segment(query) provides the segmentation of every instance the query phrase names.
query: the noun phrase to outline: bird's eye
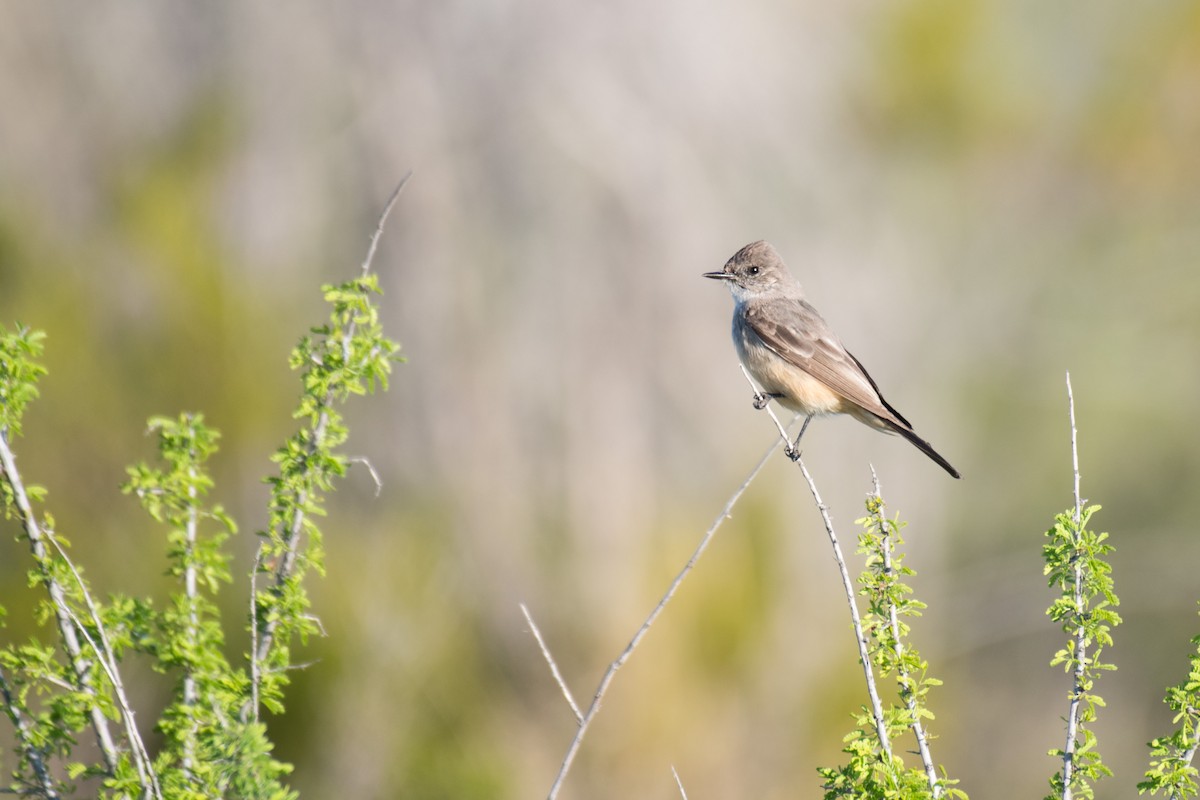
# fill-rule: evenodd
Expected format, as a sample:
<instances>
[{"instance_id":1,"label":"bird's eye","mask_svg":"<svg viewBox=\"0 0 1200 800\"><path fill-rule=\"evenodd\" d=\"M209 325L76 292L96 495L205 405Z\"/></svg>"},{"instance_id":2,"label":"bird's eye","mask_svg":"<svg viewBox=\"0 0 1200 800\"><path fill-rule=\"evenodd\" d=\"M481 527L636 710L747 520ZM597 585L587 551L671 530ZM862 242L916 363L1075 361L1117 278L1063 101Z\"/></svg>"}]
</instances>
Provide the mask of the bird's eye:
<instances>
[{"instance_id":1,"label":"bird's eye","mask_svg":"<svg viewBox=\"0 0 1200 800\"><path fill-rule=\"evenodd\" d=\"M753 276L759 274L759 266L752 266L748 268L748 273Z\"/></svg>"}]
</instances>

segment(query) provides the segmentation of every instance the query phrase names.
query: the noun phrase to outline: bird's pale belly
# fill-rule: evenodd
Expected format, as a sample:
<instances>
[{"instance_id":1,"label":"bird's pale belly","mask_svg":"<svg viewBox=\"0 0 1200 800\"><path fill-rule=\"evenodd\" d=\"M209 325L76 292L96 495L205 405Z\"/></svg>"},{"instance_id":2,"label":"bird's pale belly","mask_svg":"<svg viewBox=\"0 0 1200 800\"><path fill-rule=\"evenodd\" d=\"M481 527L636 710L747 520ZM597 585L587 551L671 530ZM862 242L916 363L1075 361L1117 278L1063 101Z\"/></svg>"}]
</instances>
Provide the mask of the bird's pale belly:
<instances>
[{"instance_id":1,"label":"bird's pale belly","mask_svg":"<svg viewBox=\"0 0 1200 800\"><path fill-rule=\"evenodd\" d=\"M852 405L856 411L858 407L802 369L786 361L764 346L747 348L739 335L735 337L735 343L740 358L750 374L766 392L777 396L778 402L786 408L808 415L847 413Z\"/></svg>"}]
</instances>

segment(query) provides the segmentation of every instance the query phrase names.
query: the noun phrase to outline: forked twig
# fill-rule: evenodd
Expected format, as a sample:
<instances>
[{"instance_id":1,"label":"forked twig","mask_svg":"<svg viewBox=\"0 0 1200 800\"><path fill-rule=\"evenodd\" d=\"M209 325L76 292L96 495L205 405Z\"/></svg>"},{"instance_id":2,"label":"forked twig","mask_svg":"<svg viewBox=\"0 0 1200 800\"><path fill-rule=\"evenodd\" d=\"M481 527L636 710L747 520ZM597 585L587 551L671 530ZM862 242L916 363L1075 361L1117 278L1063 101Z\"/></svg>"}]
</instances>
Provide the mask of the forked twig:
<instances>
[{"instance_id":1,"label":"forked twig","mask_svg":"<svg viewBox=\"0 0 1200 800\"><path fill-rule=\"evenodd\" d=\"M684 580L692 570L722 524L729 517L733 507L779 447L776 441L765 453L738 489L734 492L702 538L689 560L674 579L661 599L629 642L623 652L610 664L600 680L591 703L580 721L575 735L568 748L554 782L547 796L547 800L554 800L558 794L589 727L599 710L602 701L616 673L628 660L642 639L666 606Z\"/></svg>"}]
</instances>

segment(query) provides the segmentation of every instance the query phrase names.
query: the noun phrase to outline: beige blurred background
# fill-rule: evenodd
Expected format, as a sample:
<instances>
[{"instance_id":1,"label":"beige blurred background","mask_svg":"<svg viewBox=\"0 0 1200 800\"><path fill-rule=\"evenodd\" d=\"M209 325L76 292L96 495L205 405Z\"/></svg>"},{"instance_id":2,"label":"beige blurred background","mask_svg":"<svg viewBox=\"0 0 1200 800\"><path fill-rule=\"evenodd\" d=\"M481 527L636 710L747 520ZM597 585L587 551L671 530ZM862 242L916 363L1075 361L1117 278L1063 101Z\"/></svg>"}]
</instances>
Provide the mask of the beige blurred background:
<instances>
[{"instance_id":1,"label":"beige blurred background","mask_svg":"<svg viewBox=\"0 0 1200 800\"><path fill-rule=\"evenodd\" d=\"M350 453L370 457L385 483L380 498L361 469L339 489L326 524L329 575L312 587L329 638L312 643L274 736L303 797L521 798L544 797L575 727L517 608L528 603L582 701L774 435L735 365L726 292L699 277L752 239L772 240L892 403L965 474L957 483L907 444L838 418L813 425L805 454L847 544L875 465L891 508L906 519L912 584L930 607L913 636L944 686L932 693L934 755L974 798L1034 796L1054 769L1068 683L1048 662L1061 640L1046 619L1041 534L1072 498L1064 371L1071 370L1078 409L1084 495L1106 506L1094 522L1112 533L1122 615L1097 734L1114 776L1096 796L1129 797L1146 764L1145 741L1170 729L1162 690L1183 677L1200 589L1193 496L1200 473L1194 417L1200 398L1200 5L1188 2L1057 4L985 0L822 3L556 2L132 3L9 2L0 14L0 320L47 329L49 372L18 449L27 480L50 487L50 506L100 591L164 592L162 535L118 489L125 464L153 455L143 424L150 414L197 410L224 433L215 496L239 518L238 574L264 521L268 455L288 433L297 386L285 357L300 333L325 315L317 286L354 274L385 196L408 168L415 171L380 247L385 327L405 348L389 394L352 403ZM819 797L816 766L840 763L840 742L864 696L829 544L798 471L778 455L615 683L562 795L571 798L675 797L673 764L694 798ZM6 637L26 636L23 553L12 543L0 551L0 598L11 611ZM143 720L163 697L161 680L140 681ZM241 579L223 597L235 629L248 589Z\"/></svg>"}]
</instances>

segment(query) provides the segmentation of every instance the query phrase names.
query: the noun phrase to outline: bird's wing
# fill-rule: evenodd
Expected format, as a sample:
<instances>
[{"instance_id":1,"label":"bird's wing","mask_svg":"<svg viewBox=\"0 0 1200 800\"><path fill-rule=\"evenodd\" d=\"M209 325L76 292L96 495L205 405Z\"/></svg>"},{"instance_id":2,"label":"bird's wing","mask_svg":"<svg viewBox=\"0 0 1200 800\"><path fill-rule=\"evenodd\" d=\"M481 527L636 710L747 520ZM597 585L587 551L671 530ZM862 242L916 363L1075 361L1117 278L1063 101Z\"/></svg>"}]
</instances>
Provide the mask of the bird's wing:
<instances>
[{"instance_id":1,"label":"bird's wing","mask_svg":"<svg viewBox=\"0 0 1200 800\"><path fill-rule=\"evenodd\" d=\"M746 305L745 321L758 337L777 355L811 375L842 396L885 420L899 423L911 430L911 425L883 399L873 380L854 356L850 354L814 308L803 300L781 299Z\"/></svg>"}]
</instances>

